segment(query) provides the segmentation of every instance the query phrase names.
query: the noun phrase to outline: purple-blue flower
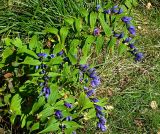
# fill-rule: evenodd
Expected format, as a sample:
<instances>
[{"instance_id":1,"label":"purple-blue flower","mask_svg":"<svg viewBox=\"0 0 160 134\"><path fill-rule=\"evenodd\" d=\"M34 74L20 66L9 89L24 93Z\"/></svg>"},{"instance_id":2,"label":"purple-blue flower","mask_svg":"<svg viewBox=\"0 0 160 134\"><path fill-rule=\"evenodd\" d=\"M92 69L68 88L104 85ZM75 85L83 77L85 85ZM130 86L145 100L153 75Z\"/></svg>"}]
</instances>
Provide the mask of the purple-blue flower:
<instances>
[{"instance_id":1,"label":"purple-blue flower","mask_svg":"<svg viewBox=\"0 0 160 134\"><path fill-rule=\"evenodd\" d=\"M106 124L106 120L104 116L101 116L99 119L99 120L101 123L101 124L105 125Z\"/></svg>"},{"instance_id":2,"label":"purple-blue flower","mask_svg":"<svg viewBox=\"0 0 160 134\"><path fill-rule=\"evenodd\" d=\"M37 71L39 68L38 64L35 68L36 68Z\"/></svg>"},{"instance_id":3,"label":"purple-blue flower","mask_svg":"<svg viewBox=\"0 0 160 134\"><path fill-rule=\"evenodd\" d=\"M73 131L72 134L76 134L76 131Z\"/></svg>"},{"instance_id":4,"label":"purple-blue flower","mask_svg":"<svg viewBox=\"0 0 160 134\"><path fill-rule=\"evenodd\" d=\"M62 112L60 110L56 110L55 115L57 119L59 119L63 118Z\"/></svg>"},{"instance_id":5,"label":"purple-blue flower","mask_svg":"<svg viewBox=\"0 0 160 134\"><path fill-rule=\"evenodd\" d=\"M112 36L117 37L119 37L121 35L117 33L113 33L115 34Z\"/></svg>"},{"instance_id":6,"label":"purple-blue flower","mask_svg":"<svg viewBox=\"0 0 160 134\"><path fill-rule=\"evenodd\" d=\"M143 57L143 53L137 53L135 56L135 60L138 61L140 61Z\"/></svg>"},{"instance_id":7,"label":"purple-blue flower","mask_svg":"<svg viewBox=\"0 0 160 134\"><path fill-rule=\"evenodd\" d=\"M45 53L40 53L39 52L38 57L42 57L46 58L48 55Z\"/></svg>"},{"instance_id":8,"label":"purple-blue flower","mask_svg":"<svg viewBox=\"0 0 160 134\"><path fill-rule=\"evenodd\" d=\"M91 85L94 89L96 87L100 84L100 80L98 76L91 81Z\"/></svg>"},{"instance_id":9,"label":"purple-blue flower","mask_svg":"<svg viewBox=\"0 0 160 134\"><path fill-rule=\"evenodd\" d=\"M121 7L118 12L118 14L119 14L123 13L123 9Z\"/></svg>"},{"instance_id":10,"label":"purple-blue flower","mask_svg":"<svg viewBox=\"0 0 160 134\"><path fill-rule=\"evenodd\" d=\"M133 19L130 17L124 16L126 17L122 17L121 20L126 23L128 23Z\"/></svg>"},{"instance_id":11,"label":"purple-blue flower","mask_svg":"<svg viewBox=\"0 0 160 134\"><path fill-rule=\"evenodd\" d=\"M95 105L95 109L98 111L102 111L103 109L104 108L98 105L94 104Z\"/></svg>"},{"instance_id":12,"label":"purple-blue flower","mask_svg":"<svg viewBox=\"0 0 160 134\"><path fill-rule=\"evenodd\" d=\"M87 64L83 64L85 65L80 65L80 67L81 71L85 72L86 70L87 72L88 66Z\"/></svg>"},{"instance_id":13,"label":"purple-blue flower","mask_svg":"<svg viewBox=\"0 0 160 134\"><path fill-rule=\"evenodd\" d=\"M99 28L95 28L93 32L94 36L96 36L100 34L100 29Z\"/></svg>"},{"instance_id":14,"label":"purple-blue flower","mask_svg":"<svg viewBox=\"0 0 160 134\"><path fill-rule=\"evenodd\" d=\"M56 56L53 54L51 54L50 57L53 58Z\"/></svg>"},{"instance_id":15,"label":"purple-blue flower","mask_svg":"<svg viewBox=\"0 0 160 134\"><path fill-rule=\"evenodd\" d=\"M102 130L100 131L104 131L103 132L107 130L106 126L100 122L98 122L97 125L98 128Z\"/></svg>"},{"instance_id":16,"label":"purple-blue flower","mask_svg":"<svg viewBox=\"0 0 160 134\"><path fill-rule=\"evenodd\" d=\"M59 56L63 55L64 51L63 50L59 52L58 55Z\"/></svg>"},{"instance_id":17,"label":"purple-blue flower","mask_svg":"<svg viewBox=\"0 0 160 134\"><path fill-rule=\"evenodd\" d=\"M71 116L67 116L66 119L66 121L71 121L72 119L72 117Z\"/></svg>"},{"instance_id":18,"label":"purple-blue flower","mask_svg":"<svg viewBox=\"0 0 160 134\"><path fill-rule=\"evenodd\" d=\"M46 70L43 70L39 73L44 74L46 73Z\"/></svg>"},{"instance_id":19,"label":"purple-blue flower","mask_svg":"<svg viewBox=\"0 0 160 134\"><path fill-rule=\"evenodd\" d=\"M130 34L135 35L136 34L136 30L134 26L130 26L129 25L128 30L130 33Z\"/></svg>"},{"instance_id":20,"label":"purple-blue flower","mask_svg":"<svg viewBox=\"0 0 160 134\"><path fill-rule=\"evenodd\" d=\"M96 5L96 11L97 11L102 7L99 5L100 4Z\"/></svg>"},{"instance_id":21,"label":"purple-blue flower","mask_svg":"<svg viewBox=\"0 0 160 134\"><path fill-rule=\"evenodd\" d=\"M111 12L114 13L118 13L118 8L117 10L118 6L117 4L116 7L115 5L112 9L111 7Z\"/></svg>"},{"instance_id":22,"label":"purple-blue flower","mask_svg":"<svg viewBox=\"0 0 160 134\"><path fill-rule=\"evenodd\" d=\"M130 37L126 38L123 42L123 43L127 43L131 41L132 39L133 38Z\"/></svg>"},{"instance_id":23,"label":"purple-blue flower","mask_svg":"<svg viewBox=\"0 0 160 134\"><path fill-rule=\"evenodd\" d=\"M90 89L88 87L84 87L85 92L86 91Z\"/></svg>"},{"instance_id":24,"label":"purple-blue flower","mask_svg":"<svg viewBox=\"0 0 160 134\"><path fill-rule=\"evenodd\" d=\"M107 14L111 14L111 10L109 8L108 10L104 10L104 13Z\"/></svg>"},{"instance_id":25,"label":"purple-blue flower","mask_svg":"<svg viewBox=\"0 0 160 134\"><path fill-rule=\"evenodd\" d=\"M135 47L133 43L130 43L129 46L129 48L134 49Z\"/></svg>"},{"instance_id":26,"label":"purple-blue flower","mask_svg":"<svg viewBox=\"0 0 160 134\"><path fill-rule=\"evenodd\" d=\"M100 101L96 98L91 98L91 101L95 103L99 102Z\"/></svg>"},{"instance_id":27,"label":"purple-blue flower","mask_svg":"<svg viewBox=\"0 0 160 134\"><path fill-rule=\"evenodd\" d=\"M72 104L65 102L64 105L68 108L72 108Z\"/></svg>"},{"instance_id":28,"label":"purple-blue flower","mask_svg":"<svg viewBox=\"0 0 160 134\"><path fill-rule=\"evenodd\" d=\"M118 36L118 39L120 39L124 37L124 33L123 32L119 34L121 35Z\"/></svg>"},{"instance_id":29,"label":"purple-blue flower","mask_svg":"<svg viewBox=\"0 0 160 134\"><path fill-rule=\"evenodd\" d=\"M95 90L93 89L91 90L90 90L86 93L88 97L89 97L95 93Z\"/></svg>"}]
</instances>

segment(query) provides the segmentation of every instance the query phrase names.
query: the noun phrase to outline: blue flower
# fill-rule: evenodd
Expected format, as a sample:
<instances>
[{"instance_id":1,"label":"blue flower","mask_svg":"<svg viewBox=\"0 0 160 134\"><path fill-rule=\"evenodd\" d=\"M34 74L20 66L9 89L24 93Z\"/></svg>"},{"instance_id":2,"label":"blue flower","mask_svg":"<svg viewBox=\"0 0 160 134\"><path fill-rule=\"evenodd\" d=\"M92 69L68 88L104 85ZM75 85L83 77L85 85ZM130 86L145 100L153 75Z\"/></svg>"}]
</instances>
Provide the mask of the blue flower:
<instances>
[{"instance_id":1,"label":"blue flower","mask_svg":"<svg viewBox=\"0 0 160 134\"><path fill-rule=\"evenodd\" d=\"M99 5L100 4L96 5L96 11L97 11L102 7Z\"/></svg>"},{"instance_id":2,"label":"blue flower","mask_svg":"<svg viewBox=\"0 0 160 134\"><path fill-rule=\"evenodd\" d=\"M125 16L126 17L122 17L121 20L126 23L128 24L132 19L133 18L129 17Z\"/></svg>"},{"instance_id":3,"label":"blue flower","mask_svg":"<svg viewBox=\"0 0 160 134\"><path fill-rule=\"evenodd\" d=\"M121 35L117 33L113 33L115 34L112 36L117 37L119 37Z\"/></svg>"},{"instance_id":4,"label":"blue flower","mask_svg":"<svg viewBox=\"0 0 160 134\"><path fill-rule=\"evenodd\" d=\"M71 121L72 119L72 117L71 116L67 116L66 119L66 121Z\"/></svg>"},{"instance_id":5,"label":"blue flower","mask_svg":"<svg viewBox=\"0 0 160 134\"><path fill-rule=\"evenodd\" d=\"M76 131L73 131L72 134L76 134Z\"/></svg>"},{"instance_id":6,"label":"blue flower","mask_svg":"<svg viewBox=\"0 0 160 134\"><path fill-rule=\"evenodd\" d=\"M91 101L95 103L99 102L100 101L96 98L91 98Z\"/></svg>"},{"instance_id":7,"label":"blue flower","mask_svg":"<svg viewBox=\"0 0 160 134\"><path fill-rule=\"evenodd\" d=\"M136 48L135 47L133 43L132 43L128 45L130 46L129 47L132 49Z\"/></svg>"},{"instance_id":8,"label":"blue flower","mask_svg":"<svg viewBox=\"0 0 160 134\"><path fill-rule=\"evenodd\" d=\"M107 14L111 14L111 10L109 8L108 10L104 10L104 13Z\"/></svg>"},{"instance_id":9,"label":"blue flower","mask_svg":"<svg viewBox=\"0 0 160 134\"><path fill-rule=\"evenodd\" d=\"M83 64L85 65L80 65L80 67L81 71L85 72L86 70L87 72L88 66L87 64Z\"/></svg>"},{"instance_id":10,"label":"blue flower","mask_svg":"<svg viewBox=\"0 0 160 134\"><path fill-rule=\"evenodd\" d=\"M131 41L133 39L130 37L126 38L122 43L127 43Z\"/></svg>"},{"instance_id":11,"label":"blue flower","mask_svg":"<svg viewBox=\"0 0 160 134\"><path fill-rule=\"evenodd\" d=\"M92 73L95 72L95 68L92 68L88 70L88 73Z\"/></svg>"},{"instance_id":12,"label":"blue flower","mask_svg":"<svg viewBox=\"0 0 160 134\"><path fill-rule=\"evenodd\" d=\"M101 116L99 119L99 120L101 123L101 124L105 125L106 124L106 120L104 116Z\"/></svg>"},{"instance_id":13,"label":"blue flower","mask_svg":"<svg viewBox=\"0 0 160 134\"><path fill-rule=\"evenodd\" d=\"M35 68L36 68L37 71L39 68L38 64Z\"/></svg>"},{"instance_id":14,"label":"blue flower","mask_svg":"<svg viewBox=\"0 0 160 134\"><path fill-rule=\"evenodd\" d=\"M64 51L63 50L61 51L56 55L60 56L63 55Z\"/></svg>"},{"instance_id":15,"label":"blue flower","mask_svg":"<svg viewBox=\"0 0 160 134\"><path fill-rule=\"evenodd\" d=\"M85 92L86 91L90 89L88 87L84 87Z\"/></svg>"},{"instance_id":16,"label":"blue flower","mask_svg":"<svg viewBox=\"0 0 160 134\"><path fill-rule=\"evenodd\" d=\"M63 118L62 112L60 110L56 110L55 115L57 119L59 119Z\"/></svg>"},{"instance_id":17,"label":"blue flower","mask_svg":"<svg viewBox=\"0 0 160 134\"><path fill-rule=\"evenodd\" d=\"M96 76L91 82L91 86L94 88L98 86L100 84L100 80L98 76Z\"/></svg>"},{"instance_id":18,"label":"blue flower","mask_svg":"<svg viewBox=\"0 0 160 134\"><path fill-rule=\"evenodd\" d=\"M72 108L72 104L65 102L64 105L68 108Z\"/></svg>"},{"instance_id":19,"label":"blue flower","mask_svg":"<svg viewBox=\"0 0 160 134\"><path fill-rule=\"evenodd\" d=\"M43 69L47 68L47 65L46 64L42 64L41 67Z\"/></svg>"},{"instance_id":20,"label":"blue flower","mask_svg":"<svg viewBox=\"0 0 160 134\"><path fill-rule=\"evenodd\" d=\"M100 131L104 131L103 132L107 130L106 126L100 122L98 122L97 125L98 128L102 130Z\"/></svg>"},{"instance_id":21,"label":"blue flower","mask_svg":"<svg viewBox=\"0 0 160 134\"><path fill-rule=\"evenodd\" d=\"M93 32L94 36L96 36L100 34L100 29L99 28L95 28Z\"/></svg>"},{"instance_id":22,"label":"blue flower","mask_svg":"<svg viewBox=\"0 0 160 134\"><path fill-rule=\"evenodd\" d=\"M123 13L123 9L121 7L118 12L118 14L119 14Z\"/></svg>"},{"instance_id":23,"label":"blue flower","mask_svg":"<svg viewBox=\"0 0 160 134\"><path fill-rule=\"evenodd\" d=\"M137 53L135 56L135 60L138 61L140 61L143 57L143 53Z\"/></svg>"},{"instance_id":24,"label":"blue flower","mask_svg":"<svg viewBox=\"0 0 160 134\"><path fill-rule=\"evenodd\" d=\"M97 72L91 72L93 73L89 74L89 77L95 79L93 78L97 78L96 73Z\"/></svg>"},{"instance_id":25,"label":"blue flower","mask_svg":"<svg viewBox=\"0 0 160 134\"><path fill-rule=\"evenodd\" d=\"M48 55L45 53L40 53L39 52L38 57L42 57L46 58Z\"/></svg>"},{"instance_id":26,"label":"blue flower","mask_svg":"<svg viewBox=\"0 0 160 134\"><path fill-rule=\"evenodd\" d=\"M104 108L98 105L94 104L96 110L98 111L102 111L103 109Z\"/></svg>"},{"instance_id":27,"label":"blue flower","mask_svg":"<svg viewBox=\"0 0 160 134\"><path fill-rule=\"evenodd\" d=\"M42 92L40 92L44 94L46 98L48 98L50 94L50 88L46 87L43 87Z\"/></svg>"},{"instance_id":28,"label":"blue flower","mask_svg":"<svg viewBox=\"0 0 160 134\"><path fill-rule=\"evenodd\" d=\"M134 26L130 26L129 25L128 30L130 33L130 34L135 35L136 33L135 27Z\"/></svg>"},{"instance_id":29,"label":"blue flower","mask_svg":"<svg viewBox=\"0 0 160 134\"><path fill-rule=\"evenodd\" d=\"M95 90L93 89L91 90L90 90L86 93L88 97L89 97L95 93Z\"/></svg>"},{"instance_id":30,"label":"blue flower","mask_svg":"<svg viewBox=\"0 0 160 134\"><path fill-rule=\"evenodd\" d=\"M123 32L119 34L121 35L118 36L118 39L120 39L124 37L124 33Z\"/></svg>"},{"instance_id":31,"label":"blue flower","mask_svg":"<svg viewBox=\"0 0 160 134\"><path fill-rule=\"evenodd\" d=\"M114 13L118 13L118 8L117 10L118 6L117 4L116 7L115 5L112 9L111 7L111 12Z\"/></svg>"},{"instance_id":32,"label":"blue flower","mask_svg":"<svg viewBox=\"0 0 160 134\"><path fill-rule=\"evenodd\" d=\"M56 56L53 54L51 54L50 57L53 58Z\"/></svg>"},{"instance_id":33,"label":"blue flower","mask_svg":"<svg viewBox=\"0 0 160 134\"><path fill-rule=\"evenodd\" d=\"M43 70L39 73L44 74L46 73L46 70Z\"/></svg>"}]
</instances>

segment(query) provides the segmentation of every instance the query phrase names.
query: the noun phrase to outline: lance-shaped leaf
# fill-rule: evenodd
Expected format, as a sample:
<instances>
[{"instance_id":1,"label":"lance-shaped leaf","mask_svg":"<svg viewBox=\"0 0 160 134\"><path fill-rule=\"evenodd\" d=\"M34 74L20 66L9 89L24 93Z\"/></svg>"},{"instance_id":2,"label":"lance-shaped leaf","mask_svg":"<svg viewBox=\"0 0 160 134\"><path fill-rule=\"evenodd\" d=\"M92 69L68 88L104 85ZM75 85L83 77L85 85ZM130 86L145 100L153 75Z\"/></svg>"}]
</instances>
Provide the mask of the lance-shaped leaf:
<instances>
[{"instance_id":1,"label":"lance-shaped leaf","mask_svg":"<svg viewBox=\"0 0 160 134\"><path fill-rule=\"evenodd\" d=\"M93 29L94 30L97 18L97 13L92 11L90 14L90 22L91 30L93 33Z\"/></svg>"},{"instance_id":2,"label":"lance-shaped leaf","mask_svg":"<svg viewBox=\"0 0 160 134\"><path fill-rule=\"evenodd\" d=\"M67 27L62 27L60 30L60 35L61 43L64 47L65 40L68 34L68 32L69 32Z\"/></svg>"},{"instance_id":3,"label":"lance-shaped leaf","mask_svg":"<svg viewBox=\"0 0 160 134\"><path fill-rule=\"evenodd\" d=\"M99 19L104 31L106 35L107 36L111 36L112 33L110 28L108 24L107 23L106 21L105 23L104 14L103 13L99 13Z\"/></svg>"}]
</instances>

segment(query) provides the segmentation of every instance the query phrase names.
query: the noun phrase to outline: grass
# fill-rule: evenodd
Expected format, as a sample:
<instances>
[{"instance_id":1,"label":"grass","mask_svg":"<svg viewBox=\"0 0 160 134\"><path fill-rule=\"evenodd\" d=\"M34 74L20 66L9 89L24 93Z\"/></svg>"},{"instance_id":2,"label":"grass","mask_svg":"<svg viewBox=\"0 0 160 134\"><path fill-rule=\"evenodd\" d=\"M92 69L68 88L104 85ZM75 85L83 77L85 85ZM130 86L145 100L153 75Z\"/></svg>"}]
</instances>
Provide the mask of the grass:
<instances>
[{"instance_id":1,"label":"grass","mask_svg":"<svg viewBox=\"0 0 160 134\"><path fill-rule=\"evenodd\" d=\"M102 74L103 78L102 77L104 85L101 88L104 97L108 97L109 101L108 105L114 106L114 109L109 112L108 121L109 126L108 127L109 133L114 134L155 134L160 132L160 107L159 109L160 101L160 57L160 27L158 19L159 19L159 11L156 7L148 11L143 6L143 12L140 10L136 10L134 15L137 23L136 23L139 27L138 34L141 36L137 45L145 55L142 63L133 63L133 61L125 60L120 61L118 57L114 57L108 60L105 66L100 70ZM155 100L158 106L157 108L151 107L151 102Z\"/></svg>"}]
</instances>

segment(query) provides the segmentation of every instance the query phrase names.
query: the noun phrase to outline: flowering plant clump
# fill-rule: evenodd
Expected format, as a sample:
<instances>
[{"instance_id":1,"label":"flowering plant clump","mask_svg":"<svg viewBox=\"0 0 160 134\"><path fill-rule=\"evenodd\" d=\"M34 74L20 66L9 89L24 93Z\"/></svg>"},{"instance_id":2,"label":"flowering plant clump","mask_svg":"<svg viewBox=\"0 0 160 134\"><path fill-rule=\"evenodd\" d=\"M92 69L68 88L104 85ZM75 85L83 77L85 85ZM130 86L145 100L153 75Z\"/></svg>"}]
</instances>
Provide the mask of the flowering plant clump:
<instances>
[{"instance_id":1,"label":"flowering plant clump","mask_svg":"<svg viewBox=\"0 0 160 134\"><path fill-rule=\"evenodd\" d=\"M36 34L31 37L30 41L25 43L19 38L12 39L8 37L4 39L4 43L0 65L0 69L2 76L1 90L2 94L1 109L9 112L5 112L5 116L10 118L10 122L13 124L20 122L20 127L25 129L29 133L47 133L52 132L56 133L75 134L77 130L84 127L84 122L92 119L96 120L94 124L98 130L105 131L107 130L106 121L106 115L107 111L105 109L107 99L101 99L96 96L96 92L98 92L98 88L101 83L101 78L97 73L92 62L89 66L88 62L91 57L92 51L98 55L105 49L113 53L115 48L117 48L120 55L128 51L135 56L135 61L140 61L143 56L134 45L135 40L136 30L132 23L132 18L126 16L124 7L117 6L111 6L111 3L103 9L101 5L97 5L94 11L88 11L85 9L80 9L80 14L76 18L68 17L64 18L64 23L62 27L46 27L41 33L41 35ZM46 43L44 39L48 38Z\"/></svg>"}]
</instances>

